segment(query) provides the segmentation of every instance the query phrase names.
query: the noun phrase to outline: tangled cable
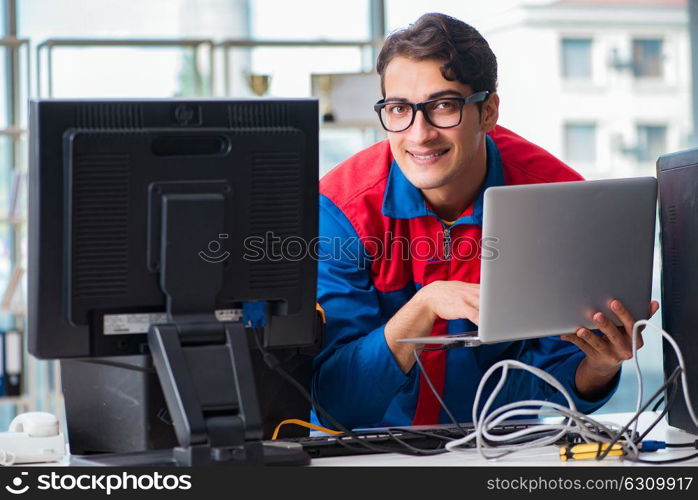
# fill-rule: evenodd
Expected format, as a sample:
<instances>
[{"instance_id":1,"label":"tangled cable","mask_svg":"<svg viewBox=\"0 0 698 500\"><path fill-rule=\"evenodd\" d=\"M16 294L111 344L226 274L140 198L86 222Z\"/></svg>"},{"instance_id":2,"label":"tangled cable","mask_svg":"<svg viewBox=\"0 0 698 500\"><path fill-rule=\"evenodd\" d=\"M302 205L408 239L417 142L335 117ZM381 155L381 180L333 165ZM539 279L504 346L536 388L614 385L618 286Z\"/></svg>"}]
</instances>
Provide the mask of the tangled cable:
<instances>
[{"instance_id":1,"label":"tangled cable","mask_svg":"<svg viewBox=\"0 0 698 500\"><path fill-rule=\"evenodd\" d=\"M638 384L636 411L632 419L624 427L600 422L578 411L573 399L565 387L553 376L545 371L516 360L503 360L493 365L483 376L478 387L473 406L472 418L474 431L459 439L446 443L446 449L453 452L468 452L463 447L475 440L475 446L482 457L489 460L497 459L517 451L554 444L570 434L577 435L586 443L608 443L604 451L600 446L596 459L603 460L615 444L620 444L627 459L641 461L639 443L666 413L666 409L642 435L638 436L637 429L639 417L666 388L672 387L671 398L667 395L667 409L675 395L677 380L680 374L686 405L694 423L698 427L698 419L694 412L689 393L684 360L680 349L674 340L667 332L645 320L640 320L634 323L632 334L632 349ZM642 388L642 376L637 355L637 340L640 328L647 326L657 329L673 348L676 353L679 365L661 388L643 405ZM509 372L514 369L525 370L543 380L562 394L569 406L543 400L525 400L507 404L490 412L492 405L505 384ZM490 432L507 420L522 416L535 417L563 416L562 423L545 423L503 435ZM499 369L501 373L499 381L479 412L480 402L486 383ZM429 385L434 389L427 375L422 371ZM528 439L522 443L517 441Z\"/></svg>"}]
</instances>

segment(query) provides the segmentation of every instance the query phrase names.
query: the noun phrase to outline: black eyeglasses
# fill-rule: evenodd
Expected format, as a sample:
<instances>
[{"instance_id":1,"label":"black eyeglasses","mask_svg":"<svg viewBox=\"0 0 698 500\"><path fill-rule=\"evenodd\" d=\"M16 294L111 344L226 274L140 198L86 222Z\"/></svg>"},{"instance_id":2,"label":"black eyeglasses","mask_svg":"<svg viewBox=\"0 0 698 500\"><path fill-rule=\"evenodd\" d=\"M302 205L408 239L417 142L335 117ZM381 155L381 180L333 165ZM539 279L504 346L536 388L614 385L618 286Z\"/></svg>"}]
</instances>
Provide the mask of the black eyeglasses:
<instances>
[{"instance_id":1,"label":"black eyeglasses","mask_svg":"<svg viewBox=\"0 0 698 500\"><path fill-rule=\"evenodd\" d=\"M458 126L462 120L464 104L482 102L489 96L489 91L479 91L467 97L444 97L416 103L397 101L386 101L382 99L374 105L374 109L377 113L384 130L391 132L401 132L409 128L414 122L417 111L421 110L427 122L435 127L444 129Z\"/></svg>"}]
</instances>

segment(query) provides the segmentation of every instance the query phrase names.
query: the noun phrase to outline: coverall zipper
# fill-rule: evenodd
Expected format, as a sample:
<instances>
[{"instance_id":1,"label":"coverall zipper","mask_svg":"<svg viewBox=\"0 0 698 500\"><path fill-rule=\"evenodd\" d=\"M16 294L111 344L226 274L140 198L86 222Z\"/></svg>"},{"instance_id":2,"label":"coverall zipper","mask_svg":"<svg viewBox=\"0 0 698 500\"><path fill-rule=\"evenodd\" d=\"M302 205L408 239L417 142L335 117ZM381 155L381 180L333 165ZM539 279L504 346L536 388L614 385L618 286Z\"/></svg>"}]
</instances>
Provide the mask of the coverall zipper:
<instances>
[{"instance_id":1,"label":"coverall zipper","mask_svg":"<svg viewBox=\"0 0 698 500\"><path fill-rule=\"evenodd\" d=\"M444 232L443 245L444 259L449 261L451 250L451 228L444 225Z\"/></svg>"}]
</instances>

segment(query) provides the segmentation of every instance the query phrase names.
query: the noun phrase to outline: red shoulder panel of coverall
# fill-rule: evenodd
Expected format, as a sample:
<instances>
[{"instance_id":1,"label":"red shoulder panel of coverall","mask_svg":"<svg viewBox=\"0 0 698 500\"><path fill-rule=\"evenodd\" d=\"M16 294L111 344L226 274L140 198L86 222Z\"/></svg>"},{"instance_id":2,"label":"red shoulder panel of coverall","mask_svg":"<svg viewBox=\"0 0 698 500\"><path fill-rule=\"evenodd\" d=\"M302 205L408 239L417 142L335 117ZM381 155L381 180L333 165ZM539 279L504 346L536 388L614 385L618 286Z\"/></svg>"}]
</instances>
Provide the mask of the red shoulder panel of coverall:
<instances>
[{"instance_id":1,"label":"red shoulder panel of coverall","mask_svg":"<svg viewBox=\"0 0 698 500\"><path fill-rule=\"evenodd\" d=\"M373 283L377 290L387 292L402 289L412 281L424 285L433 280L426 276L429 266L424 265L433 257L440 258L440 236L434 237L441 229L441 222L436 217L417 217L409 219L395 219L383 215L382 209L389 172L393 159L388 140L384 140L350 157L324 176L320 183L320 193L328 197L348 219L370 255L374 257L371 269ZM579 174L545 150L503 127L498 126L489 134L495 143L502 159L505 183L510 185L583 180ZM460 235L476 239L480 237L480 227L459 228ZM473 272L450 278L479 283L479 272ZM418 248L404 248L421 237L422 242ZM399 258L400 254L409 251L411 258ZM424 258L415 255L422 248ZM461 271L465 271L467 266L459 266ZM427 248L431 241L434 248Z\"/></svg>"}]
</instances>

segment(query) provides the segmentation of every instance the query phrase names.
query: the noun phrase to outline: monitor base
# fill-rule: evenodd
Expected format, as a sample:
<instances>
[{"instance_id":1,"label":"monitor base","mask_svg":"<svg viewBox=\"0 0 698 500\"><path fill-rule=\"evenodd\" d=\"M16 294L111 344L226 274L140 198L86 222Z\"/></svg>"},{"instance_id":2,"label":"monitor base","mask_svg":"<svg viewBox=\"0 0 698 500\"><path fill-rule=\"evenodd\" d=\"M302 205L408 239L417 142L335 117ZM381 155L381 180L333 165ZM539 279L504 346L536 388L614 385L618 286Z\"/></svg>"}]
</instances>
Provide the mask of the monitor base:
<instances>
[{"instance_id":1,"label":"monitor base","mask_svg":"<svg viewBox=\"0 0 698 500\"><path fill-rule=\"evenodd\" d=\"M139 452L85 455L71 456L70 461L71 466L147 467L156 467L179 466L175 457L175 449L164 449ZM263 466L305 466L310 464L310 457L299 444L280 441L265 441L263 445ZM223 461L213 461L208 465L217 466L239 466L250 465L249 461L242 459L234 459Z\"/></svg>"}]
</instances>

